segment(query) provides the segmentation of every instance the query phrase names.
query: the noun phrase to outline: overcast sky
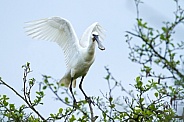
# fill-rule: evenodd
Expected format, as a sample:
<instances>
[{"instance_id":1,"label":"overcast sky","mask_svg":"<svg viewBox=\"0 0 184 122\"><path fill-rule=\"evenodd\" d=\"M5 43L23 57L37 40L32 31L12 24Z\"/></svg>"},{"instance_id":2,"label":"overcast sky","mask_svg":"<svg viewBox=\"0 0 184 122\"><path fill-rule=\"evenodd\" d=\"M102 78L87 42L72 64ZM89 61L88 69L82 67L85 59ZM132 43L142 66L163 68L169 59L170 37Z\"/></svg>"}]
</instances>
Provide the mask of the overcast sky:
<instances>
[{"instance_id":1,"label":"overcast sky","mask_svg":"<svg viewBox=\"0 0 184 122\"><path fill-rule=\"evenodd\" d=\"M73 1L69 0L31 0L27 1L23 0L16 1L8 0L0 1L0 17L1 15L0 24L1 24L0 31L0 75L3 79L5 81L21 93L23 71L21 66L27 62L30 62L33 72L30 77L34 77L38 81L42 81L42 74L49 75L58 80L64 75L66 67L64 62L64 58L62 50L56 43L45 41L40 41L34 40L26 36L24 28L25 22L55 16L59 16L68 19L72 24L79 38L87 27L94 22L99 22L106 31L106 36L103 43L107 50L103 51L96 49L96 59L90 70L84 80L83 87L87 94L91 96L100 95L100 90L107 92L107 84L103 77L107 75L104 66L108 66L116 79L122 81L127 88L132 88L128 85L134 82L135 77L139 75L140 71L140 66L131 62L128 58L129 51L125 36L127 30L132 31L134 28L136 15L135 6L133 0L116 0L111 2L104 0L94 0L90 1L82 0L77 0ZM175 6L173 1L163 0L150 0L140 6L141 17L151 25L158 28L162 23L163 20L172 19L172 13L174 10ZM44 101L51 111L43 113L46 117L51 112L56 112L59 107L57 106L49 106L49 104L54 102L52 94L49 94ZM0 86L0 94L9 94L12 102L19 103L22 101L15 96L12 92ZM82 99L83 97L77 86L77 92ZM39 108L43 111L44 106ZM79 79L77 83L79 83Z\"/></svg>"}]
</instances>

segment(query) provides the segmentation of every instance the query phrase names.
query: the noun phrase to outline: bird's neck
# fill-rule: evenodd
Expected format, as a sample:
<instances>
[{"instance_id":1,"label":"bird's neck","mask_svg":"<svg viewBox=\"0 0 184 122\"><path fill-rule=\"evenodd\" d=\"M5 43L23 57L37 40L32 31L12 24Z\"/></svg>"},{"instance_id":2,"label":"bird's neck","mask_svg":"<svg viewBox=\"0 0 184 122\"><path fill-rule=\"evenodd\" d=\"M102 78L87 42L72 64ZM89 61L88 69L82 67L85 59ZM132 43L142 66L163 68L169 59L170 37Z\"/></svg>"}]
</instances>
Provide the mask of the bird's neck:
<instances>
[{"instance_id":1,"label":"bird's neck","mask_svg":"<svg viewBox=\"0 0 184 122\"><path fill-rule=\"evenodd\" d=\"M94 60L95 46L95 42L92 40L90 40L89 44L86 50L86 55L85 59L88 60Z\"/></svg>"},{"instance_id":2,"label":"bird's neck","mask_svg":"<svg viewBox=\"0 0 184 122\"><path fill-rule=\"evenodd\" d=\"M87 48L88 52L89 54L90 52L90 54L95 52L95 41L91 39L89 42L88 49Z\"/></svg>"}]
</instances>

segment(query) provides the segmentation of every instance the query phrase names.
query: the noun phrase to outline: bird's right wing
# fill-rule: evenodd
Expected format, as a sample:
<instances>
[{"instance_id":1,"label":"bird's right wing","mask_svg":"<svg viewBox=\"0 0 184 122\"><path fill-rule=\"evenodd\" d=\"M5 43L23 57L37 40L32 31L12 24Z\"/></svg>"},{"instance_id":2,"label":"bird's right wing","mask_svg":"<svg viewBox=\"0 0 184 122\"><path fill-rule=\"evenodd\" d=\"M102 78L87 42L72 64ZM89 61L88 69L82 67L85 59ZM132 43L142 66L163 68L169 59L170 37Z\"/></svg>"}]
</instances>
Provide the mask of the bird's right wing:
<instances>
[{"instance_id":1,"label":"bird's right wing","mask_svg":"<svg viewBox=\"0 0 184 122\"><path fill-rule=\"evenodd\" d=\"M79 42L75 32L71 24L68 20L58 17L51 17L53 18L48 18L34 21L28 22L27 21L28 26L25 27L26 31L28 35L35 39L47 40L56 42L58 45L62 47L65 57L67 68L70 67L71 61L72 58L78 49L79 47Z\"/></svg>"}]
</instances>

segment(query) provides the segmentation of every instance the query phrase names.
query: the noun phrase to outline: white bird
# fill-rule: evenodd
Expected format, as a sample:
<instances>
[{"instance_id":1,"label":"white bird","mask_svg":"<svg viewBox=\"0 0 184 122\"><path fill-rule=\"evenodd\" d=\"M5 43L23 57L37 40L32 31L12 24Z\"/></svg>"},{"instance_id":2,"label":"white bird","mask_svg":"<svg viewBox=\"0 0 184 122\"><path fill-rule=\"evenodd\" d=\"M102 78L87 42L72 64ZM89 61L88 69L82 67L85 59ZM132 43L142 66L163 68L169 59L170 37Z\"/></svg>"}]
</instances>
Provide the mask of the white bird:
<instances>
[{"instance_id":1,"label":"white bird","mask_svg":"<svg viewBox=\"0 0 184 122\"><path fill-rule=\"evenodd\" d=\"M104 46L101 44L101 40L103 40L104 34L104 29L100 26L98 22L96 22L89 26L85 31L82 36L80 40L78 39L73 27L69 21L63 18L57 17L53 17L49 18L33 21L26 23L29 25L25 28L28 35L35 39L47 40L56 42L63 50L65 56L65 60L67 68L67 70L65 74L61 80L60 79L60 83L69 88L75 103L76 103L76 100L73 94L72 89L72 84L74 88L75 86L76 88L76 79L80 77L82 77L79 86L86 99L89 99L85 93L82 88L82 84L83 80L87 73L90 67L93 63L95 59L95 45L97 42L99 50L105 50Z\"/></svg>"}]
</instances>

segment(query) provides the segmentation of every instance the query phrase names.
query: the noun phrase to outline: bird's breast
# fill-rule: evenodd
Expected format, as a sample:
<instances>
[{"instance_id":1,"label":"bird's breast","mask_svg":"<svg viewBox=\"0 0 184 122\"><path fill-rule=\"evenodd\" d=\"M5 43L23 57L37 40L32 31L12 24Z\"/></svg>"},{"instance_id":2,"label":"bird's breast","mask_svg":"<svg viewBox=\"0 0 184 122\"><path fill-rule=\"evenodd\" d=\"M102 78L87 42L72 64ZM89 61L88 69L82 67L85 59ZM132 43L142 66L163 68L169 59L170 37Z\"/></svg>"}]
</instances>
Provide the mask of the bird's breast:
<instances>
[{"instance_id":1,"label":"bird's breast","mask_svg":"<svg viewBox=\"0 0 184 122\"><path fill-rule=\"evenodd\" d=\"M83 76L85 76L87 73L90 67L94 61L94 59L89 61L84 59L80 59L82 60L79 60L75 63L78 63L73 67L75 72L75 73L74 77L77 78Z\"/></svg>"}]
</instances>

